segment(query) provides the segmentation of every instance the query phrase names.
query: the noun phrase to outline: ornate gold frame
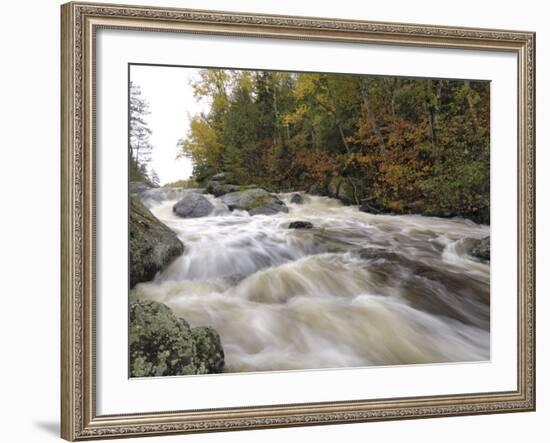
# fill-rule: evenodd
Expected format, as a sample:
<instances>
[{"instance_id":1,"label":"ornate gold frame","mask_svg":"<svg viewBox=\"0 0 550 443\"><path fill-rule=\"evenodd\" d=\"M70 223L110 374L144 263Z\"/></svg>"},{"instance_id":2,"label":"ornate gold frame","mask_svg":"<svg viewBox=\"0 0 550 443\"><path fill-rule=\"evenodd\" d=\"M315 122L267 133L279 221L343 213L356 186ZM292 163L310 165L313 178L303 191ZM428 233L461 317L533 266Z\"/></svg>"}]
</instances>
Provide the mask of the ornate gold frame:
<instances>
[{"instance_id":1,"label":"ornate gold frame","mask_svg":"<svg viewBox=\"0 0 550 443\"><path fill-rule=\"evenodd\" d=\"M62 264L61 335L61 436L70 441L88 439L326 424L522 411L533 411L535 407L535 34L531 32L479 29L266 15L83 3L69 3L61 6L62 143L61 212ZM367 43L507 51L517 55L518 65L518 371L517 391L440 396L269 406L98 416L95 411L94 325L95 321L95 217L94 124L94 33L99 28L179 32Z\"/></svg>"}]
</instances>

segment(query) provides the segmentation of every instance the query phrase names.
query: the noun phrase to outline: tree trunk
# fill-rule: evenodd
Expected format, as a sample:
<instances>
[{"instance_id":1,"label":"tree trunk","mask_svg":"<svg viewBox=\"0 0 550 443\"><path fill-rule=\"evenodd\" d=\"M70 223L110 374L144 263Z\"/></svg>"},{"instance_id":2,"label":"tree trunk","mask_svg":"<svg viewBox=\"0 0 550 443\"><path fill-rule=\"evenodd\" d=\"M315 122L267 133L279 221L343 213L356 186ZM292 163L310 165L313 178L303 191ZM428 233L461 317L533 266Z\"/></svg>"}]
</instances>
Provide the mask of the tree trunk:
<instances>
[{"instance_id":1,"label":"tree trunk","mask_svg":"<svg viewBox=\"0 0 550 443\"><path fill-rule=\"evenodd\" d=\"M437 81L436 90L433 94L432 87L432 81L428 79L427 85L428 89L427 94L427 109L428 117L430 128L430 136L432 148L433 152L437 152L438 145L437 138L437 130L439 123L439 111L441 98L442 88L442 81L440 80Z\"/></svg>"},{"instance_id":2,"label":"tree trunk","mask_svg":"<svg viewBox=\"0 0 550 443\"><path fill-rule=\"evenodd\" d=\"M470 80L464 80L464 83L467 88L467 92L466 97L468 105L471 118L474 131L474 134L477 135L478 134L479 126L479 122L477 116L477 112L474 105L473 100L472 102L471 91Z\"/></svg>"},{"instance_id":3,"label":"tree trunk","mask_svg":"<svg viewBox=\"0 0 550 443\"><path fill-rule=\"evenodd\" d=\"M352 186L353 190L353 198L355 202L356 205L359 205L360 203L357 193L357 186L354 182L352 178L347 178L347 182Z\"/></svg>"},{"instance_id":4,"label":"tree trunk","mask_svg":"<svg viewBox=\"0 0 550 443\"><path fill-rule=\"evenodd\" d=\"M284 142L283 138L284 138L280 133L280 128L278 110L276 87L274 85L273 92L273 103L275 119L275 135L274 139L276 140L278 137L280 140L281 146Z\"/></svg>"},{"instance_id":5,"label":"tree trunk","mask_svg":"<svg viewBox=\"0 0 550 443\"><path fill-rule=\"evenodd\" d=\"M345 136L342 127L338 122L337 125L337 126L343 143L347 153L349 154L351 152L348 144L345 138Z\"/></svg>"},{"instance_id":6,"label":"tree trunk","mask_svg":"<svg viewBox=\"0 0 550 443\"><path fill-rule=\"evenodd\" d=\"M369 102L367 86L362 81L361 87L361 91L363 102L363 106L367 114L367 117L379 142L379 146L382 152L386 150L385 143L377 122Z\"/></svg>"}]
</instances>

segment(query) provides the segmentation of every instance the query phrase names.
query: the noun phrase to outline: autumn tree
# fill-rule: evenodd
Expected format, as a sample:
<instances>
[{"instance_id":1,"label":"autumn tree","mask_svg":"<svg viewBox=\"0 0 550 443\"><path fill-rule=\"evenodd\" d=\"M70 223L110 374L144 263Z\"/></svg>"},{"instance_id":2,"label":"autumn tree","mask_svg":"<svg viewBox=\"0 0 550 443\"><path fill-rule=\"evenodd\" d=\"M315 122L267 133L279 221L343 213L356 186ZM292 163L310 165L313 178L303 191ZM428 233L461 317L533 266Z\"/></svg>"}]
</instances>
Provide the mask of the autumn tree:
<instances>
[{"instance_id":1,"label":"autumn tree","mask_svg":"<svg viewBox=\"0 0 550 443\"><path fill-rule=\"evenodd\" d=\"M193 117L189 132L180 144L182 154L193 158L195 179L201 180L223 170L238 184L256 184L273 191L309 190L327 194L335 181L346 194L346 201L357 204L366 201L382 210L397 212L417 212L435 215L467 215L488 222L489 192L489 82L477 81L308 73L204 69L193 86L196 97L210 102L209 113Z\"/></svg>"}]
</instances>

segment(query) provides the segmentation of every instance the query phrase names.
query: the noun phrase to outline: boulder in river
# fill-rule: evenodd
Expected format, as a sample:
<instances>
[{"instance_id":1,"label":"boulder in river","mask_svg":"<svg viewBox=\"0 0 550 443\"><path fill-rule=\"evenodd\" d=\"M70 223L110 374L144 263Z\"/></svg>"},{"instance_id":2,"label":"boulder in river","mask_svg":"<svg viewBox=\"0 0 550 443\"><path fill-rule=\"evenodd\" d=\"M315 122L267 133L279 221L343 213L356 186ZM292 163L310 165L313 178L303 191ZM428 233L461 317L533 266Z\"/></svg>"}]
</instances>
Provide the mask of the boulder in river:
<instances>
[{"instance_id":1,"label":"boulder in river","mask_svg":"<svg viewBox=\"0 0 550 443\"><path fill-rule=\"evenodd\" d=\"M488 261L490 260L490 235L482 239L477 240L473 247L471 248L470 253L473 256L480 259Z\"/></svg>"},{"instance_id":2,"label":"boulder in river","mask_svg":"<svg viewBox=\"0 0 550 443\"><path fill-rule=\"evenodd\" d=\"M177 215L184 218L194 218L207 216L213 211L214 207L206 197L198 193L189 193L173 206L173 212Z\"/></svg>"},{"instance_id":3,"label":"boulder in river","mask_svg":"<svg viewBox=\"0 0 550 443\"><path fill-rule=\"evenodd\" d=\"M298 193L295 193L291 195L290 199L290 203L297 204L303 204L304 200L302 196Z\"/></svg>"},{"instance_id":4,"label":"boulder in river","mask_svg":"<svg viewBox=\"0 0 550 443\"><path fill-rule=\"evenodd\" d=\"M129 241L130 257L129 270L131 287L138 283L152 280L157 273L171 263L174 259L182 254L184 250L184 246L175 233L157 219L141 202L136 196L130 198L129 219Z\"/></svg>"},{"instance_id":5,"label":"boulder in river","mask_svg":"<svg viewBox=\"0 0 550 443\"><path fill-rule=\"evenodd\" d=\"M294 221L290 223L288 227L290 229L311 229L313 228L313 224L309 222L305 221Z\"/></svg>"},{"instance_id":6,"label":"boulder in river","mask_svg":"<svg viewBox=\"0 0 550 443\"><path fill-rule=\"evenodd\" d=\"M191 328L185 320L177 317L166 305L153 301L131 301L129 314L130 320L129 342L130 348L130 376L136 377L222 373L224 366L224 353L218 333L210 327L201 327Z\"/></svg>"},{"instance_id":7,"label":"boulder in river","mask_svg":"<svg viewBox=\"0 0 550 443\"><path fill-rule=\"evenodd\" d=\"M229 193L222 196L220 200L229 207L232 211L236 209L248 211L250 215L272 215L281 212L288 213L288 208L277 196L270 194L262 188L254 188L247 190Z\"/></svg>"},{"instance_id":8,"label":"boulder in river","mask_svg":"<svg viewBox=\"0 0 550 443\"><path fill-rule=\"evenodd\" d=\"M389 213L390 211L378 202L377 198L371 198L367 199L363 199L358 207L360 211L372 214L380 214Z\"/></svg>"},{"instance_id":9,"label":"boulder in river","mask_svg":"<svg viewBox=\"0 0 550 443\"><path fill-rule=\"evenodd\" d=\"M221 196L232 192L236 192L240 190L240 188L238 185L228 184L224 184L217 181L209 181L206 186L206 193L213 194L216 198Z\"/></svg>"}]
</instances>

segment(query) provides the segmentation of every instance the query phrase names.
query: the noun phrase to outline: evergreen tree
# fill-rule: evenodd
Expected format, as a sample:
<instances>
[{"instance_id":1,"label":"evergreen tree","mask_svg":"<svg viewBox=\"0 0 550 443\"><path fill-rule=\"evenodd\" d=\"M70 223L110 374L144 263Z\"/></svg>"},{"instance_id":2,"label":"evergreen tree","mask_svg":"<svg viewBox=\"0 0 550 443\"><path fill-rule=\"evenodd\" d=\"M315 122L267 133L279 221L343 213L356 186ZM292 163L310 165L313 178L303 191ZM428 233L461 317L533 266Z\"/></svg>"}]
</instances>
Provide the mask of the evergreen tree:
<instances>
[{"instance_id":1,"label":"evergreen tree","mask_svg":"<svg viewBox=\"0 0 550 443\"><path fill-rule=\"evenodd\" d=\"M242 183L247 180L251 164L253 159L252 152L259 139L260 125L259 114L257 104L253 101L252 90L252 83L249 75L243 75L240 79L232 94L230 104L224 119L224 130L221 138L224 149L223 160L225 169L236 182Z\"/></svg>"},{"instance_id":2,"label":"evergreen tree","mask_svg":"<svg viewBox=\"0 0 550 443\"><path fill-rule=\"evenodd\" d=\"M144 181L148 181L147 165L150 161L153 147L150 140L152 132L147 123L146 116L150 114L148 102L142 96L141 88L132 82L130 83L129 120L129 146L130 168L131 180Z\"/></svg>"}]
</instances>

